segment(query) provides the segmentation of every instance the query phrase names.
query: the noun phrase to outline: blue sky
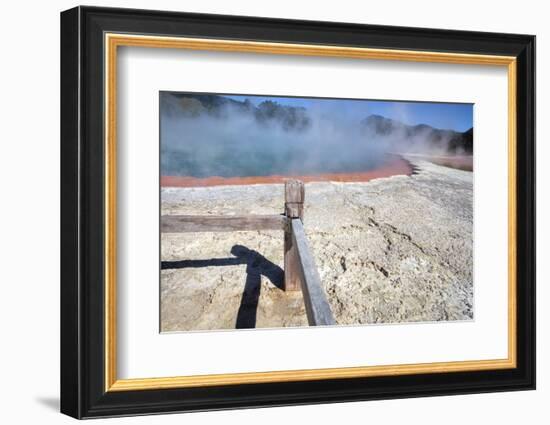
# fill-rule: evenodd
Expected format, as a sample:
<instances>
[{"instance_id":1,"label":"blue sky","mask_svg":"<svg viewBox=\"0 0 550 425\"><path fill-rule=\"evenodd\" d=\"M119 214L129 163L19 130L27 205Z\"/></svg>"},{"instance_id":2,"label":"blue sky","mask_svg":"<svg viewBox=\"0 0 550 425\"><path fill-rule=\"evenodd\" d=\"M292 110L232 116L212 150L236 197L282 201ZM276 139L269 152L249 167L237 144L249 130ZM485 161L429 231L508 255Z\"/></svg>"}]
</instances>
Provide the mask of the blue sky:
<instances>
[{"instance_id":1,"label":"blue sky","mask_svg":"<svg viewBox=\"0 0 550 425\"><path fill-rule=\"evenodd\" d=\"M266 100L272 100L288 106L301 106L310 109L317 109L341 113L352 119L360 120L369 115L375 114L400 121L410 125L427 124L433 127L443 129L450 129L458 131L465 131L473 127L473 104L421 102L365 100L350 100L282 97L273 97L246 95L242 96L228 95L226 97L241 101L248 99L256 105Z\"/></svg>"}]
</instances>

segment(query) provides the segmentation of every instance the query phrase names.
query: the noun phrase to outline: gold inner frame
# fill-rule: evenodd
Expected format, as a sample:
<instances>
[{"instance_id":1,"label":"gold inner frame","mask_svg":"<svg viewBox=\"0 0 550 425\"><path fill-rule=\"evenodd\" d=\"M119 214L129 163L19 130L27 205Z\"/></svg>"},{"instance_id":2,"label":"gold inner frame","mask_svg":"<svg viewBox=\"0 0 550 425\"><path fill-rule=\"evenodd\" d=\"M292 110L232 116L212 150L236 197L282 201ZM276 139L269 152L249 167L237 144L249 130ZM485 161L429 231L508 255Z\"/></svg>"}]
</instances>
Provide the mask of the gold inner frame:
<instances>
[{"instance_id":1,"label":"gold inner frame","mask_svg":"<svg viewBox=\"0 0 550 425\"><path fill-rule=\"evenodd\" d=\"M505 369L516 368L516 254L517 250L516 217L516 58L512 56L501 56L349 47L208 39L169 37L105 33L105 41L105 188L105 377L105 391L120 391L260 383L400 375ZM463 361L315 369L239 373L129 379L117 379L116 366L117 359L116 290L116 267L117 263L116 222L116 148L117 50L119 46L240 52L291 55L316 56L400 61L502 66L507 67L508 77L508 357L504 359Z\"/></svg>"}]
</instances>

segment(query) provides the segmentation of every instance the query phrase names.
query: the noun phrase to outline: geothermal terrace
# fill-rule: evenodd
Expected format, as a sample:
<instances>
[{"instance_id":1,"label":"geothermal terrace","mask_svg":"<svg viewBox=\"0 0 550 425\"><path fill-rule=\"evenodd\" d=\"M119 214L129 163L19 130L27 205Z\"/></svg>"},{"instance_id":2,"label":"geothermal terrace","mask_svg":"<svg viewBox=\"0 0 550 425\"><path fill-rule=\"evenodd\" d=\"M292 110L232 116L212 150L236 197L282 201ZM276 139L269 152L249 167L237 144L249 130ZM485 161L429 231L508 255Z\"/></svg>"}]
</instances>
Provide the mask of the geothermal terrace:
<instances>
[{"instance_id":1,"label":"geothermal terrace","mask_svg":"<svg viewBox=\"0 0 550 425\"><path fill-rule=\"evenodd\" d=\"M307 182L306 189L304 226L330 306L337 324L363 324L473 319L472 239L473 235L473 173L434 164L418 157L408 157L414 171L402 170L396 175L357 182ZM162 331L229 329L245 327L279 327L308 326L301 292L283 292L283 239L281 231L244 231L224 233L195 233L161 234L161 323ZM280 212L284 201L283 184L245 184L203 187L162 187L161 213L202 215L271 214Z\"/></svg>"}]
</instances>

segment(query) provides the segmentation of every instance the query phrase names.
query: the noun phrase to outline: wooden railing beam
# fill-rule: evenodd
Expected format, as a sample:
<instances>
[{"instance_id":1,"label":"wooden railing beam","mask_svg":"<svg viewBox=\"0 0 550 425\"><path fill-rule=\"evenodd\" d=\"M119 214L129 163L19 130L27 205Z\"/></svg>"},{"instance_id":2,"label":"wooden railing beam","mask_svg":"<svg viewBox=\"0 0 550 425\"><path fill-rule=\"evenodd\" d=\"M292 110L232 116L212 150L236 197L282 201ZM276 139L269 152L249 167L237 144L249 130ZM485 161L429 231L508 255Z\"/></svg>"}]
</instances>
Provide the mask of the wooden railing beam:
<instances>
[{"instance_id":1,"label":"wooden railing beam","mask_svg":"<svg viewBox=\"0 0 550 425\"><path fill-rule=\"evenodd\" d=\"M308 245L307 240L301 219L297 218L291 221L291 229L293 241L293 245L297 255L298 270L300 274L301 288L309 324L316 326L327 326L336 324L329 304L322 286L317 267Z\"/></svg>"},{"instance_id":2,"label":"wooden railing beam","mask_svg":"<svg viewBox=\"0 0 550 425\"><path fill-rule=\"evenodd\" d=\"M287 223L288 219L283 215L253 215L231 216L204 216L182 215L163 215L161 218L161 233L207 232L221 232L244 231L269 230L285 230L288 228Z\"/></svg>"}]
</instances>

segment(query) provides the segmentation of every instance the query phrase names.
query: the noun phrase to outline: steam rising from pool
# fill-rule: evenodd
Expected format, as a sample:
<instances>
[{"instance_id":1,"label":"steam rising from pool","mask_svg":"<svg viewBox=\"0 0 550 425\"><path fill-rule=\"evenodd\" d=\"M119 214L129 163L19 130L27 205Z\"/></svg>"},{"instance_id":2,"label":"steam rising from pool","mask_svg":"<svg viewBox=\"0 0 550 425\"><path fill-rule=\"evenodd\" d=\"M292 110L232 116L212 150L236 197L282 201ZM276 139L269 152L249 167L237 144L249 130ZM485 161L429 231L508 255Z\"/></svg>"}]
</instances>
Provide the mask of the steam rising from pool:
<instances>
[{"instance_id":1,"label":"steam rising from pool","mask_svg":"<svg viewBox=\"0 0 550 425\"><path fill-rule=\"evenodd\" d=\"M249 102L239 102L218 96L185 95L162 92L160 97L161 107L160 135L161 139L161 174L165 176L188 176L200 178L215 176L234 177L366 172L383 166L388 159L387 152L416 152L438 154L448 152L452 134L439 137L435 145L432 135L433 128L426 126L411 133L408 126L386 125L385 118L372 116L362 120L335 107L336 103L329 100L319 101L319 107L305 109L288 106L274 102L255 106Z\"/></svg>"}]
</instances>

